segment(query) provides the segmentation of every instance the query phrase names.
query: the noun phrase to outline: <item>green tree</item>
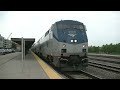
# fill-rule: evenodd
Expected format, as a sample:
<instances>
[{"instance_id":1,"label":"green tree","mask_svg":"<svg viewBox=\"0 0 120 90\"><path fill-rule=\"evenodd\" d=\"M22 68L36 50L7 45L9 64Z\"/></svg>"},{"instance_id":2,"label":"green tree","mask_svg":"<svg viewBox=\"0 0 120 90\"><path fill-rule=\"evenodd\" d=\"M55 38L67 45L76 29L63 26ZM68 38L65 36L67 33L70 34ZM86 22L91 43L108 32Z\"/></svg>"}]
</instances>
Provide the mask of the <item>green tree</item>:
<instances>
[{"instance_id":1,"label":"green tree","mask_svg":"<svg viewBox=\"0 0 120 90\"><path fill-rule=\"evenodd\" d=\"M114 54L120 54L120 43L116 44L114 44L110 43L112 44L107 45L109 44L103 45L101 47L97 46L89 46L88 50L90 51L88 52L97 53L101 53Z\"/></svg>"}]
</instances>

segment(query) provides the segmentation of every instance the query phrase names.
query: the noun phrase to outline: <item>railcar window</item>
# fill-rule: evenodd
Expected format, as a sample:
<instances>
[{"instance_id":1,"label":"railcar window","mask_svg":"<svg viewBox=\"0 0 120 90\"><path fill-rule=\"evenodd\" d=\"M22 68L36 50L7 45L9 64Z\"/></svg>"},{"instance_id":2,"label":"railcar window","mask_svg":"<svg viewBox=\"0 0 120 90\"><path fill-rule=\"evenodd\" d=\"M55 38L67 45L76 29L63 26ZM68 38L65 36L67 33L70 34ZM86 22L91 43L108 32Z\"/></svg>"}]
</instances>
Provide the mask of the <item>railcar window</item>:
<instances>
[{"instance_id":1,"label":"railcar window","mask_svg":"<svg viewBox=\"0 0 120 90\"><path fill-rule=\"evenodd\" d=\"M39 48L41 51L41 46Z\"/></svg>"},{"instance_id":2,"label":"railcar window","mask_svg":"<svg viewBox=\"0 0 120 90\"><path fill-rule=\"evenodd\" d=\"M49 29L45 34L46 37L49 33Z\"/></svg>"}]
</instances>

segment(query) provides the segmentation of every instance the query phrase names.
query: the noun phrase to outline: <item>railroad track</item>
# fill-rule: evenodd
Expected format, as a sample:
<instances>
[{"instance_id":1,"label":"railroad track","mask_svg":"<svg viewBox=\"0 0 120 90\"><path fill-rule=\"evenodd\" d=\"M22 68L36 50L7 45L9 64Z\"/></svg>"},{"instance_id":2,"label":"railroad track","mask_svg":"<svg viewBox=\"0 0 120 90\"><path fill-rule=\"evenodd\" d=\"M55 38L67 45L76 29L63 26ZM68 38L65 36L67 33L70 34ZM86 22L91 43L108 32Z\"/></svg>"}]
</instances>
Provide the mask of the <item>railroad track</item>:
<instances>
[{"instance_id":1,"label":"railroad track","mask_svg":"<svg viewBox=\"0 0 120 90\"><path fill-rule=\"evenodd\" d=\"M95 60L97 60L107 62L118 64L120 64L120 61L108 60L97 58L93 57L95 58L89 57L88 58L88 59Z\"/></svg>"},{"instance_id":2,"label":"railroad track","mask_svg":"<svg viewBox=\"0 0 120 90\"><path fill-rule=\"evenodd\" d=\"M83 70L79 70L81 71L71 71L73 72L69 71L64 71L61 73L67 77L67 78L71 79L102 79L102 78L90 73ZM78 78L77 77L78 75Z\"/></svg>"},{"instance_id":3,"label":"railroad track","mask_svg":"<svg viewBox=\"0 0 120 90\"><path fill-rule=\"evenodd\" d=\"M103 57L116 59L120 59L120 55L118 58L118 56L114 56L108 55L109 56L105 55L90 55L91 54L87 55L90 56Z\"/></svg>"},{"instance_id":4,"label":"railroad track","mask_svg":"<svg viewBox=\"0 0 120 90\"><path fill-rule=\"evenodd\" d=\"M107 70L114 72L120 73L120 67L116 67L105 65L99 63L89 62L88 61L88 65L99 68Z\"/></svg>"},{"instance_id":5,"label":"railroad track","mask_svg":"<svg viewBox=\"0 0 120 90\"><path fill-rule=\"evenodd\" d=\"M63 71L55 67L53 64L51 64L46 61L45 61L48 65L52 66L53 69L56 70L60 74L67 78L66 79L104 79L104 77L97 74L96 73L92 73L85 70L80 70L80 71ZM116 69L114 70L114 69L112 69L110 67L109 68L102 65L103 66L94 63L91 63L89 62L89 65L93 67L96 67L101 69L105 69L106 70L117 72L117 73L120 72L119 70L116 70ZM43 59L44 60L44 59ZM84 77L83 77L84 76ZM82 77L83 77L83 78Z\"/></svg>"},{"instance_id":6,"label":"railroad track","mask_svg":"<svg viewBox=\"0 0 120 90\"><path fill-rule=\"evenodd\" d=\"M99 68L104 70L111 71L116 73L120 73L120 67L118 67L120 63L120 62L115 61L111 61L101 60L99 58L99 61L102 61L103 64L102 64L99 62L100 63L96 62L98 63L90 61L88 62L89 66L91 66ZM76 79L76 77L72 77L74 76L70 75L74 73L76 75L82 76L80 75L83 74L86 76L90 77L92 79L104 79L95 75L93 74L95 73L92 74L88 72L82 70L75 73L75 72L65 72L65 76L66 76L71 79ZM107 64L106 66L104 62L106 62L106 65L108 61L108 66ZM114 62L114 64L112 67L111 63L112 65ZM96 61L98 61L97 59ZM111 64L109 64L110 62ZM116 65L116 66L115 67L115 65Z\"/></svg>"},{"instance_id":7,"label":"railroad track","mask_svg":"<svg viewBox=\"0 0 120 90\"><path fill-rule=\"evenodd\" d=\"M118 58L118 61L108 59L104 58L98 58L92 57L88 57L89 59L89 65L92 66L96 67L107 70L115 72L120 73L120 62ZM111 59L113 59L112 57ZM95 62L94 63L94 61L95 61ZM97 62L96 63L96 61L97 61Z\"/></svg>"},{"instance_id":8,"label":"railroad track","mask_svg":"<svg viewBox=\"0 0 120 90\"><path fill-rule=\"evenodd\" d=\"M73 76L76 75L80 77L81 77L81 73L83 77L83 74L86 78L87 76L87 80L88 78L91 79L102 79L102 78L88 72L82 70L78 71L63 71L59 68L57 68L52 64L51 64L46 61L45 61L48 65L52 66L52 68L60 74L61 74L67 78L68 79L77 79L77 78ZM85 78L83 78L83 79L84 79Z\"/></svg>"}]
</instances>

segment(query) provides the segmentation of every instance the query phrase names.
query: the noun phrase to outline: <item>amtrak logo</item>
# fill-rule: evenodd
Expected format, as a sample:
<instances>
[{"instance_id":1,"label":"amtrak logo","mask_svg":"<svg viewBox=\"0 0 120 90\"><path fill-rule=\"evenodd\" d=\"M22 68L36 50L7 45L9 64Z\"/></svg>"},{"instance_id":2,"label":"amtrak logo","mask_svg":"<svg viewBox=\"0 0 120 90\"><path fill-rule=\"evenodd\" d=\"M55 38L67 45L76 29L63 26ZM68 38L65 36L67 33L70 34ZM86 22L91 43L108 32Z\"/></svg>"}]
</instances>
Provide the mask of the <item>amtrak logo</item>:
<instances>
[{"instance_id":1,"label":"amtrak logo","mask_svg":"<svg viewBox=\"0 0 120 90\"><path fill-rule=\"evenodd\" d=\"M68 34L69 36L73 37L77 34Z\"/></svg>"}]
</instances>

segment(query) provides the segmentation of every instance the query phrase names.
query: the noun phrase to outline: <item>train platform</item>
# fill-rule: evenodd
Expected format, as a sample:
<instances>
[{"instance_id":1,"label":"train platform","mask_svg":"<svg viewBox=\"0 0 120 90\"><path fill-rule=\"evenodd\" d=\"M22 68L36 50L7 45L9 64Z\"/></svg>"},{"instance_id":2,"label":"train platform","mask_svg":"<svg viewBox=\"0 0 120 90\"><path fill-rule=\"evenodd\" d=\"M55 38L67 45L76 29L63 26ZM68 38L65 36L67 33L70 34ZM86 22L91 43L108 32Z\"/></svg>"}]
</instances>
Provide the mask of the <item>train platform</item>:
<instances>
[{"instance_id":1,"label":"train platform","mask_svg":"<svg viewBox=\"0 0 120 90\"><path fill-rule=\"evenodd\" d=\"M48 65L35 54L34 53L30 51L26 56L24 61L23 59L22 61L22 57L21 52L17 52L4 55L0 55L0 79L63 79L63 78L60 74L55 71Z\"/></svg>"}]
</instances>

